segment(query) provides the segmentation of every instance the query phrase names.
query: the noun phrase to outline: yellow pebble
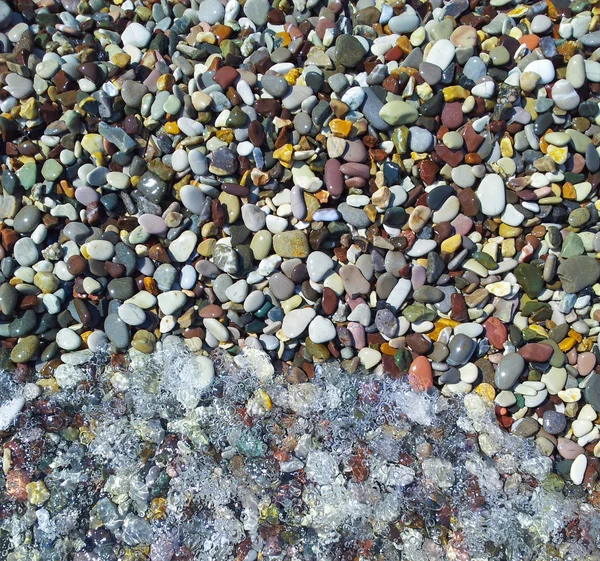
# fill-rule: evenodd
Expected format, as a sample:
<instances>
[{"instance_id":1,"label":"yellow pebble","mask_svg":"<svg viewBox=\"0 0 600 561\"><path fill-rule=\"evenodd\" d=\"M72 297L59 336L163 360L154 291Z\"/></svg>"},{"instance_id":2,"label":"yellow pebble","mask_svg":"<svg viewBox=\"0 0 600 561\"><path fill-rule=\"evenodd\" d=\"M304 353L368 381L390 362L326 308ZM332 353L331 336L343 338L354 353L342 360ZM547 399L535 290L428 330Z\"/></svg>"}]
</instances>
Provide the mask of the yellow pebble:
<instances>
[{"instance_id":1,"label":"yellow pebble","mask_svg":"<svg viewBox=\"0 0 600 561\"><path fill-rule=\"evenodd\" d=\"M577 193L572 183L566 182L562 187L562 195L564 199L571 200L576 200Z\"/></svg>"},{"instance_id":2,"label":"yellow pebble","mask_svg":"<svg viewBox=\"0 0 600 561\"><path fill-rule=\"evenodd\" d=\"M38 505L42 504L50 498L50 493L45 485L43 481L34 481L29 483L26 487L27 494L29 502L34 505Z\"/></svg>"},{"instance_id":3,"label":"yellow pebble","mask_svg":"<svg viewBox=\"0 0 600 561\"><path fill-rule=\"evenodd\" d=\"M570 337L567 337L561 341L558 345L561 351L566 352L570 350L574 347L576 343L575 339Z\"/></svg>"},{"instance_id":4,"label":"yellow pebble","mask_svg":"<svg viewBox=\"0 0 600 561\"><path fill-rule=\"evenodd\" d=\"M412 47L408 38L406 35L401 35L396 41L396 45L400 48L403 53L408 54L412 51Z\"/></svg>"},{"instance_id":5,"label":"yellow pebble","mask_svg":"<svg viewBox=\"0 0 600 561\"><path fill-rule=\"evenodd\" d=\"M173 75L169 74L163 74L158 78L156 86L158 91L170 91L174 85L175 81Z\"/></svg>"},{"instance_id":6,"label":"yellow pebble","mask_svg":"<svg viewBox=\"0 0 600 561\"><path fill-rule=\"evenodd\" d=\"M291 163L292 159L293 149L293 145L288 143L273 152L273 156L281 162L284 163Z\"/></svg>"},{"instance_id":7,"label":"yellow pebble","mask_svg":"<svg viewBox=\"0 0 600 561\"><path fill-rule=\"evenodd\" d=\"M281 302L281 306L284 312L284 313L288 313L294 309L298 308L303 302L302 298L298 295L295 295L290 298Z\"/></svg>"},{"instance_id":8,"label":"yellow pebble","mask_svg":"<svg viewBox=\"0 0 600 561\"><path fill-rule=\"evenodd\" d=\"M460 323L450 319L441 318L434 323L434 329L426 334L431 340L437 341L440 333L443 329L449 326L453 328L460 324Z\"/></svg>"},{"instance_id":9,"label":"yellow pebble","mask_svg":"<svg viewBox=\"0 0 600 561\"><path fill-rule=\"evenodd\" d=\"M548 145L547 150L547 154L552 160L558 164L564 164L566 161L569 153L568 146L559 147L552 145Z\"/></svg>"},{"instance_id":10,"label":"yellow pebble","mask_svg":"<svg viewBox=\"0 0 600 561\"><path fill-rule=\"evenodd\" d=\"M286 47L290 44L291 40L291 36L286 32L279 32L275 34L275 37L282 40L281 47Z\"/></svg>"},{"instance_id":11,"label":"yellow pebble","mask_svg":"<svg viewBox=\"0 0 600 561\"><path fill-rule=\"evenodd\" d=\"M537 324L533 324L529 326L528 327L528 328L543 337L548 337L548 332L541 326Z\"/></svg>"},{"instance_id":12,"label":"yellow pebble","mask_svg":"<svg viewBox=\"0 0 600 561\"><path fill-rule=\"evenodd\" d=\"M570 329L567 334L568 336L574 339L579 343L583 340L583 336L572 329Z\"/></svg>"},{"instance_id":13,"label":"yellow pebble","mask_svg":"<svg viewBox=\"0 0 600 561\"><path fill-rule=\"evenodd\" d=\"M518 27L514 27L510 29L509 36L517 40L523 36L523 32Z\"/></svg>"},{"instance_id":14,"label":"yellow pebble","mask_svg":"<svg viewBox=\"0 0 600 561\"><path fill-rule=\"evenodd\" d=\"M130 63L131 59L130 55L124 52L120 52L122 53L117 53L113 54L111 58L111 62L117 66L122 69L126 68Z\"/></svg>"},{"instance_id":15,"label":"yellow pebble","mask_svg":"<svg viewBox=\"0 0 600 561\"><path fill-rule=\"evenodd\" d=\"M290 86L291 86L295 85L298 78L301 74L302 70L299 68L295 68L291 70L283 77Z\"/></svg>"},{"instance_id":16,"label":"yellow pebble","mask_svg":"<svg viewBox=\"0 0 600 561\"><path fill-rule=\"evenodd\" d=\"M174 135L179 134L180 130L176 122L174 121L168 121L164 126L165 131L166 133Z\"/></svg>"},{"instance_id":17,"label":"yellow pebble","mask_svg":"<svg viewBox=\"0 0 600 561\"><path fill-rule=\"evenodd\" d=\"M348 137L352 128L352 123L348 121L341 119L333 119L329 124L332 133L336 136L344 138Z\"/></svg>"},{"instance_id":18,"label":"yellow pebble","mask_svg":"<svg viewBox=\"0 0 600 561\"><path fill-rule=\"evenodd\" d=\"M255 397L258 404L267 410L272 410L272 402L270 397L264 390L260 389L255 393Z\"/></svg>"},{"instance_id":19,"label":"yellow pebble","mask_svg":"<svg viewBox=\"0 0 600 561\"><path fill-rule=\"evenodd\" d=\"M510 17L521 17L525 16L528 12L529 11L529 7L524 5L521 5L514 8L506 14Z\"/></svg>"},{"instance_id":20,"label":"yellow pebble","mask_svg":"<svg viewBox=\"0 0 600 561\"><path fill-rule=\"evenodd\" d=\"M500 142L500 148L502 157L508 157L508 158L512 157L514 153L513 148L512 142L509 136L504 135Z\"/></svg>"},{"instance_id":21,"label":"yellow pebble","mask_svg":"<svg viewBox=\"0 0 600 561\"><path fill-rule=\"evenodd\" d=\"M197 34L196 38L196 42L201 43L205 43L213 45L217 43L216 38L214 34L210 32L201 32Z\"/></svg>"},{"instance_id":22,"label":"yellow pebble","mask_svg":"<svg viewBox=\"0 0 600 561\"><path fill-rule=\"evenodd\" d=\"M535 110L535 99L532 97L527 97L526 100L525 110L531 115L532 119L536 120L535 119L539 116Z\"/></svg>"},{"instance_id":23,"label":"yellow pebble","mask_svg":"<svg viewBox=\"0 0 600 561\"><path fill-rule=\"evenodd\" d=\"M424 84L417 85L416 88L417 95L418 95L420 99L425 100L430 99L433 95L433 91L430 85L426 83L422 83Z\"/></svg>"},{"instance_id":24,"label":"yellow pebble","mask_svg":"<svg viewBox=\"0 0 600 561\"><path fill-rule=\"evenodd\" d=\"M494 400L495 396L495 392L494 387L487 383L481 383L475 388L474 392L490 402Z\"/></svg>"},{"instance_id":25,"label":"yellow pebble","mask_svg":"<svg viewBox=\"0 0 600 561\"><path fill-rule=\"evenodd\" d=\"M511 238L512 239L504 239L501 244L501 252L503 257L513 257L516 252L515 240Z\"/></svg>"},{"instance_id":26,"label":"yellow pebble","mask_svg":"<svg viewBox=\"0 0 600 561\"><path fill-rule=\"evenodd\" d=\"M216 130L215 136L220 140L228 144L232 142L234 137L233 131L230 129L221 129L217 131Z\"/></svg>"},{"instance_id":27,"label":"yellow pebble","mask_svg":"<svg viewBox=\"0 0 600 561\"><path fill-rule=\"evenodd\" d=\"M515 238L519 236L523 231L523 229L518 227L513 227L506 224L502 223L499 228L499 235L505 239L510 238Z\"/></svg>"},{"instance_id":28,"label":"yellow pebble","mask_svg":"<svg viewBox=\"0 0 600 561\"><path fill-rule=\"evenodd\" d=\"M87 445L91 443L94 439L95 438L93 433L92 432L87 426L84 425L79 428L79 440L82 444Z\"/></svg>"},{"instance_id":29,"label":"yellow pebble","mask_svg":"<svg viewBox=\"0 0 600 561\"><path fill-rule=\"evenodd\" d=\"M463 100L467 98L470 94L466 89L460 86L450 86L442 89L442 93L446 102L452 102L458 100Z\"/></svg>"},{"instance_id":30,"label":"yellow pebble","mask_svg":"<svg viewBox=\"0 0 600 561\"><path fill-rule=\"evenodd\" d=\"M21 105L20 110L20 116L25 119L33 119L37 116L39 104L35 98L31 97L26 102Z\"/></svg>"},{"instance_id":31,"label":"yellow pebble","mask_svg":"<svg viewBox=\"0 0 600 561\"><path fill-rule=\"evenodd\" d=\"M442 252L448 253L452 253L457 250L461 246L462 238L460 234L456 234L444 240L441 244L441 248Z\"/></svg>"},{"instance_id":32,"label":"yellow pebble","mask_svg":"<svg viewBox=\"0 0 600 561\"><path fill-rule=\"evenodd\" d=\"M577 345L577 351L580 352L586 352L591 351L596 341L596 338L591 338L589 337L585 339L582 342Z\"/></svg>"}]
</instances>

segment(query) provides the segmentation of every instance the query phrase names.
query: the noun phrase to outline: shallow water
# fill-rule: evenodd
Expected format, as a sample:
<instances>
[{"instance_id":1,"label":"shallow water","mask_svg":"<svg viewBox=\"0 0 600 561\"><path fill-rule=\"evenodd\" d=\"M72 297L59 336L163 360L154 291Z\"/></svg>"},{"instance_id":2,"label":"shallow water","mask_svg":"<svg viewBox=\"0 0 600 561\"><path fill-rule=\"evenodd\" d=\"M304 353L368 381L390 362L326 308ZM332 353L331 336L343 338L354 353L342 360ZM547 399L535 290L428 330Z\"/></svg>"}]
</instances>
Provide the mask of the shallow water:
<instances>
[{"instance_id":1,"label":"shallow water","mask_svg":"<svg viewBox=\"0 0 600 561\"><path fill-rule=\"evenodd\" d=\"M73 389L56 393L48 405L80 417L80 431L44 431L35 415L25 407L14 441L29 452L28 467L44 481L50 496L36 507L19 503L1 520L3 559L63 559L90 560L137 559L135 551L148 553L153 561L179 559L213 560L292 559L496 559L500 560L595 559L600 513L585 502L586 491L553 474L553 461L539 454L532 441L508 435L497 426L491 405L475 394L446 398L434 390L430 395L413 392L404 381L343 372L335 362L319 366L311 383L290 385L278 374L264 352L247 349L234 358L221 351L213 353L214 379L206 359L197 359L177 338L169 338L162 350L150 356L132 352L130 363L116 367L98 356L95 366L81 370L86 381ZM34 460L27 443L42 447L43 453Z\"/></svg>"}]
</instances>

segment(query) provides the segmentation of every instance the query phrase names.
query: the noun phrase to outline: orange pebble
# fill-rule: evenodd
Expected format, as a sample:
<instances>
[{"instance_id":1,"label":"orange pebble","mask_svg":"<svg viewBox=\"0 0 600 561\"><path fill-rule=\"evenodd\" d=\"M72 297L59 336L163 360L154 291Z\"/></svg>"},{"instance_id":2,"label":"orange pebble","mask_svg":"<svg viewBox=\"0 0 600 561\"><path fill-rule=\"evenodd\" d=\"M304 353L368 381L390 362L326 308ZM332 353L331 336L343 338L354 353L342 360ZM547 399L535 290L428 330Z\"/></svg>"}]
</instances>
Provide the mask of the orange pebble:
<instances>
[{"instance_id":1,"label":"orange pebble","mask_svg":"<svg viewBox=\"0 0 600 561\"><path fill-rule=\"evenodd\" d=\"M530 51L534 49L538 46L539 42L539 38L537 35L533 34L526 34L528 35L524 35L520 38L519 39L519 43L523 44L527 45L526 46Z\"/></svg>"},{"instance_id":2,"label":"orange pebble","mask_svg":"<svg viewBox=\"0 0 600 561\"><path fill-rule=\"evenodd\" d=\"M433 380L431 364L425 356L418 356L410 365L408 373L408 380L411 387L414 391L428 391L433 385Z\"/></svg>"}]
</instances>

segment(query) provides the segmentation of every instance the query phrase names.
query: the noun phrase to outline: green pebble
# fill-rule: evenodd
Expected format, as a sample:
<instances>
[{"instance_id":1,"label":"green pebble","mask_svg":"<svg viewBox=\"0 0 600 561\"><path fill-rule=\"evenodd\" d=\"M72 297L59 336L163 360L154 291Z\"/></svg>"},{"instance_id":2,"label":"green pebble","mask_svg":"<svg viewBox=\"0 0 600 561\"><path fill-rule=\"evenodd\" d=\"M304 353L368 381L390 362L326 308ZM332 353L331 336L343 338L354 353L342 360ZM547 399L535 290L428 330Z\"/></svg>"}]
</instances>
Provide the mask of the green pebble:
<instances>
[{"instance_id":1,"label":"green pebble","mask_svg":"<svg viewBox=\"0 0 600 561\"><path fill-rule=\"evenodd\" d=\"M542 374L533 368L528 371L527 380L530 381L541 381Z\"/></svg>"},{"instance_id":2,"label":"green pebble","mask_svg":"<svg viewBox=\"0 0 600 561\"><path fill-rule=\"evenodd\" d=\"M490 270L494 270L498 268L498 264L494 260L488 253L482 252L474 252L472 256L473 258L487 269Z\"/></svg>"},{"instance_id":3,"label":"green pebble","mask_svg":"<svg viewBox=\"0 0 600 561\"><path fill-rule=\"evenodd\" d=\"M407 371L410 366L412 359L410 352L405 349L398 349L394 356L394 361L396 365L400 371Z\"/></svg>"},{"instance_id":4,"label":"green pebble","mask_svg":"<svg viewBox=\"0 0 600 561\"><path fill-rule=\"evenodd\" d=\"M50 181L55 181L62 173L63 167L58 161L53 159L50 159L45 161L41 171L41 173L45 180Z\"/></svg>"},{"instance_id":5,"label":"green pebble","mask_svg":"<svg viewBox=\"0 0 600 561\"><path fill-rule=\"evenodd\" d=\"M241 53L240 49L236 43L233 40L227 39L222 41L220 45L221 53L223 59L226 59L229 55L234 56L239 56Z\"/></svg>"},{"instance_id":6,"label":"green pebble","mask_svg":"<svg viewBox=\"0 0 600 561\"><path fill-rule=\"evenodd\" d=\"M585 251L583 243L580 237L574 233L570 233L566 238L563 244L561 251L561 257L566 258L583 255Z\"/></svg>"},{"instance_id":7,"label":"green pebble","mask_svg":"<svg viewBox=\"0 0 600 561\"><path fill-rule=\"evenodd\" d=\"M516 393L515 396L516 400L516 404L515 405L518 409L522 409L524 406L525 405L524 400L524 396L521 394Z\"/></svg>"},{"instance_id":8,"label":"green pebble","mask_svg":"<svg viewBox=\"0 0 600 561\"><path fill-rule=\"evenodd\" d=\"M170 167L165 164L157 158L149 161L147 166L149 171L150 171L159 177L162 181L170 181L174 175L174 170Z\"/></svg>"},{"instance_id":9,"label":"green pebble","mask_svg":"<svg viewBox=\"0 0 600 561\"><path fill-rule=\"evenodd\" d=\"M10 349L4 347L0 349L0 369L7 372L11 372L14 371L15 366L14 362L10 358L11 353Z\"/></svg>"},{"instance_id":10,"label":"green pebble","mask_svg":"<svg viewBox=\"0 0 600 561\"><path fill-rule=\"evenodd\" d=\"M539 334L538 332L534 330L529 328L525 328L522 332L524 341L527 342L538 342L544 338L543 335Z\"/></svg>"},{"instance_id":11,"label":"green pebble","mask_svg":"<svg viewBox=\"0 0 600 561\"><path fill-rule=\"evenodd\" d=\"M37 357L39 352L40 345L39 338L34 335L30 335L19 340L17 344L13 349L10 355L10 359L15 363L24 363Z\"/></svg>"},{"instance_id":12,"label":"green pebble","mask_svg":"<svg viewBox=\"0 0 600 561\"><path fill-rule=\"evenodd\" d=\"M318 360L325 360L329 358L330 354L326 346L322 344L315 343L308 338L305 341L305 348L308 354L312 357Z\"/></svg>"},{"instance_id":13,"label":"green pebble","mask_svg":"<svg viewBox=\"0 0 600 561\"><path fill-rule=\"evenodd\" d=\"M56 342L52 342L43 350L40 357L43 362L49 361L55 357L60 351L60 350Z\"/></svg>"},{"instance_id":14,"label":"green pebble","mask_svg":"<svg viewBox=\"0 0 600 561\"><path fill-rule=\"evenodd\" d=\"M549 473L543 480L541 485L543 489L547 492L560 492L564 489L565 484L564 480L555 473Z\"/></svg>"},{"instance_id":15,"label":"green pebble","mask_svg":"<svg viewBox=\"0 0 600 561\"><path fill-rule=\"evenodd\" d=\"M521 331L518 327L514 325L510 325L509 328L509 336L510 340L514 345L518 347L522 345L523 339L523 335Z\"/></svg>"},{"instance_id":16,"label":"green pebble","mask_svg":"<svg viewBox=\"0 0 600 561\"><path fill-rule=\"evenodd\" d=\"M234 107L231 111L228 117L226 122L226 126L232 128L237 128L241 127L245 125L247 121L247 115L238 107Z\"/></svg>"},{"instance_id":17,"label":"green pebble","mask_svg":"<svg viewBox=\"0 0 600 561\"><path fill-rule=\"evenodd\" d=\"M259 319L256 319L249 323L250 324L245 325L245 330L249 333L262 333L265 327L266 327L266 323L258 320Z\"/></svg>"},{"instance_id":18,"label":"green pebble","mask_svg":"<svg viewBox=\"0 0 600 561\"><path fill-rule=\"evenodd\" d=\"M385 104L379 111L379 116L388 124L393 126L398 125L403 125L413 123L418 119L419 115L418 109L414 106L406 102L399 100L392 100Z\"/></svg>"},{"instance_id":19,"label":"green pebble","mask_svg":"<svg viewBox=\"0 0 600 561\"><path fill-rule=\"evenodd\" d=\"M174 115L178 113L181 108L181 101L177 97L173 95L169 95L169 96L163 106L164 111L169 114Z\"/></svg>"},{"instance_id":20,"label":"green pebble","mask_svg":"<svg viewBox=\"0 0 600 561\"><path fill-rule=\"evenodd\" d=\"M35 183L37 178L37 167L35 163L27 163L17 170L16 174L20 181L23 188L27 190L31 189Z\"/></svg>"},{"instance_id":21,"label":"green pebble","mask_svg":"<svg viewBox=\"0 0 600 561\"><path fill-rule=\"evenodd\" d=\"M167 53L169 44L169 39L163 32L154 36L149 45L148 50L155 50L162 54Z\"/></svg>"},{"instance_id":22,"label":"green pebble","mask_svg":"<svg viewBox=\"0 0 600 561\"><path fill-rule=\"evenodd\" d=\"M254 311L254 316L258 318L261 318L266 316L268 312L273 306L271 302L267 300L266 300L262 306L255 313Z\"/></svg>"},{"instance_id":23,"label":"green pebble","mask_svg":"<svg viewBox=\"0 0 600 561\"><path fill-rule=\"evenodd\" d=\"M525 317L530 317L535 313L543 309L549 308L549 305L547 303L534 301L528 301L523 307L521 311L521 315Z\"/></svg>"},{"instance_id":24,"label":"green pebble","mask_svg":"<svg viewBox=\"0 0 600 561\"><path fill-rule=\"evenodd\" d=\"M147 92L142 98L140 109L141 115L145 117L149 116L154 98L153 94Z\"/></svg>"},{"instance_id":25,"label":"green pebble","mask_svg":"<svg viewBox=\"0 0 600 561\"><path fill-rule=\"evenodd\" d=\"M541 270L535 266L529 263L521 263L515 269L514 273L518 283L531 299L535 299L544 288L544 284Z\"/></svg>"},{"instance_id":26,"label":"green pebble","mask_svg":"<svg viewBox=\"0 0 600 561\"><path fill-rule=\"evenodd\" d=\"M582 207L576 209L571 212L568 218L569 225L575 228L579 228L583 226L590 218L590 212L586 207Z\"/></svg>"},{"instance_id":27,"label":"green pebble","mask_svg":"<svg viewBox=\"0 0 600 561\"><path fill-rule=\"evenodd\" d=\"M552 328L549 332L549 336L551 340L558 344L566 337L569 330L569 324L564 323Z\"/></svg>"},{"instance_id":28,"label":"green pebble","mask_svg":"<svg viewBox=\"0 0 600 561\"><path fill-rule=\"evenodd\" d=\"M534 312L531 316L531 322L538 323L543 322L551 319L553 314L552 310L549 306L545 306Z\"/></svg>"},{"instance_id":29,"label":"green pebble","mask_svg":"<svg viewBox=\"0 0 600 561\"><path fill-rule=\"evenodd\" d=\"M391 139L397 152L401 155L406 153L408 147L409 129L405 126L401 126L403 127L398 127L393 130Z\"/></svg>"},{"instance_id":30,"label":"green pebble","mask_svg":"<svg viewBox=\"0 0 600 561\"><path fill-rule=\"evenodd\" d=\"M73 427L68 427L62 431L61 432L62 437L66 440L71 442L75 442L79 437L79 431L77 428Z\"/></svg>"},{"instance_id":31,"label":"green pebble","mask_svg":"<svg viewBox=\"0 0 600 561\"><path fill-rule=\"evenodd\" d=\"M508 63L510 59L510 54L507 49L503 46L499 46L492 49L489 54L490 59L495 66L502 66Z\"/></svg>"},{"instance_id":32,"label":"green pebble","mask_svg":"<svg viewBox=\"0 0 600 561\"><path fill-rule=\"evenodd\" d=\"M437 316L436 312L432 310L421 304L411 304L404 309L402 313L405 318L411 323L422 321L433 321Z\"/></svg>"}]
</instances>

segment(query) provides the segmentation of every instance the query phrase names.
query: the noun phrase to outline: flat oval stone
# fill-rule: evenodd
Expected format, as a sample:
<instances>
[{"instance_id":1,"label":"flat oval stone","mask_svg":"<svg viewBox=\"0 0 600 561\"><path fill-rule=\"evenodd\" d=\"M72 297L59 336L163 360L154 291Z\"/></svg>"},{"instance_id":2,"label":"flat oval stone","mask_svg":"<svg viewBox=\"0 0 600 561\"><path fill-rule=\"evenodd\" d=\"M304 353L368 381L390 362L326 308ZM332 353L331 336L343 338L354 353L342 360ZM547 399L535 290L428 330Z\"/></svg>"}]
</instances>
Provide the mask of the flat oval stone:
<instances>
[{"instance_id":1,"label":"flat oval stone","mask_svg":"<svg viewBox=\"0 0 600 561\"><path fill-rule=\"evenodd\" d=\"M26 205L16 215L13 220L13 227L15 231L24 234L32 233L39 224L40 224L42 217L40 210L35 205Z\"/></svg>"},{"instance_id":2,"label":"flat oval stone","mask_svg":"<svg viewBox=\"0 0 600 561\"><path fill-rule=\"evenodd\" d=\"M117 314L113 313L107 316L104 322L104 331L113 345L120 349L124 349L127 348L130 342L130 333L127 325Z\"/></svg>"},{"instance_id":3,"label":"flat oval stone","mask_svg":"<svg viewBox=\"0 0 600 561\"><path fill-rule=\"evenodd\" d=\"M547 362L553 354L554 350L551 346L537 343L529 343L520 348L518 352L524 359L530 362Z\"/></svg>"},{"instance_id":4,"label":"flat oval stone","mask_svg":"<svg viewBox=\"0 0 600 561\"><path fill-rule=\"evenodd\" d=\"M514 385L519 378L525 367L525 361L523 357L517 353L513 352L507 354L503 357L498 365L495 375L495 379L496 387L501 390L508 390Z\"/></svg>"}]
</instances>

